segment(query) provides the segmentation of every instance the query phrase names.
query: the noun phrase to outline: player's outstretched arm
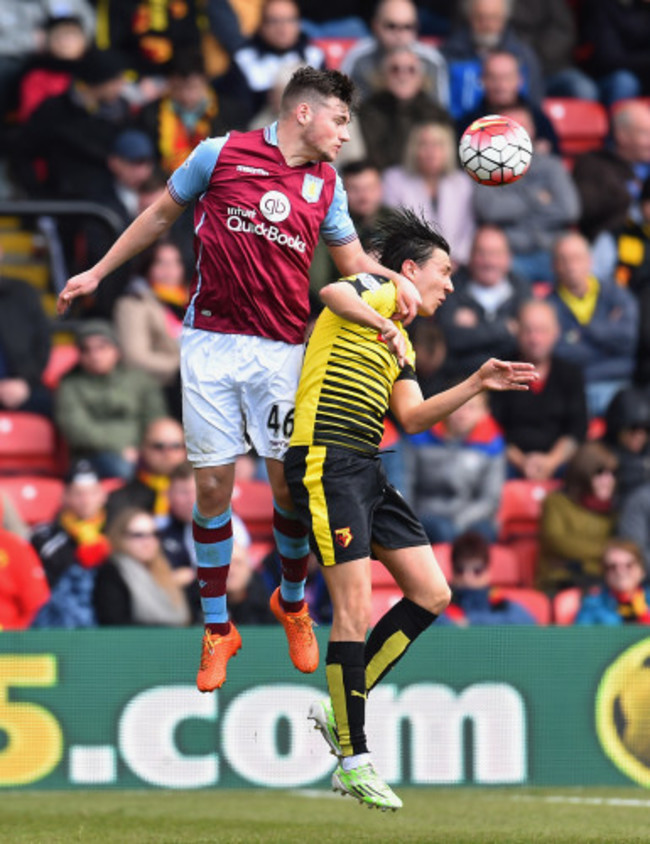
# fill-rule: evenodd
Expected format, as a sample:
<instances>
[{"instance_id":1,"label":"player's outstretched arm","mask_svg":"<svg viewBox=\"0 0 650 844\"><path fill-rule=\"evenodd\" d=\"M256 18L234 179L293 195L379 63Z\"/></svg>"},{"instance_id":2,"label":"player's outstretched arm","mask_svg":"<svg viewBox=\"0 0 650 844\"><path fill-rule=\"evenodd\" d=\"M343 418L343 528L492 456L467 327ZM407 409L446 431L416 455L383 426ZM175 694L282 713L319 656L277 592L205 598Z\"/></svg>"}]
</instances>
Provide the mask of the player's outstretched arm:
<instances>
[{"instance_id":1,"label":"player's outstretched arm","mask_svg":"<svg viewBox=\"0 0 650 844\"><path fill-rule=\"evenodd\" d=\"M92 293L106 276L132 258L154 242L165 233L186 207L175 202L166 190L163 195L133 221L127 229L123 232L104 256L92 268L69 279L66 285L59 295L57 302L57 313L63 314L74 298Z\"/></svg>"},{"instance_id":2,"label":"player's outstretched arm","mask_svg":"<svg viewBox=\"0 0 650 844\"><path fill-rule=\"evenodd\" d=\"M382 316L360 297L352 285L344 281L339 281L324 287L320 292L321 299L328 308L340 317L356 324L375 329L382 337L388 348L396 357L400 367L404 365L406 352L406 340L394 322Z\"/></svg>"},{"instance_id":3,"label":"player's outstretched arm","mask_svg":"<svg viewBox=\"0 0 650 844\"><path fill-rule=\"evenodd\" d=\"M407 325L414 319L422 302L420 294L413 283L401 274L388 269L364 251L361 242L357 239L343 246L330 246L329 250L333 260L342 277L353 275L362 272L372 273L390 278L395 284L397 288L397 310L394 317Z\"/></svg>"},{"instance_id":4,"label":"player's outstretched arm","mask_svg":"<svg viewBox=\"0 0 650 844\"><path fill-rule=\"evenodd\" d=\"M395 382L391 398L391 409L406 432L412 434L427 430L439 421L447 416L475 395L484 390L528 390L530 384L539 377L533 365L529 363L502 361L492 357L468 378L451 388L425 400L416 381L404 379Z\"/></svg>"}]
</instances>

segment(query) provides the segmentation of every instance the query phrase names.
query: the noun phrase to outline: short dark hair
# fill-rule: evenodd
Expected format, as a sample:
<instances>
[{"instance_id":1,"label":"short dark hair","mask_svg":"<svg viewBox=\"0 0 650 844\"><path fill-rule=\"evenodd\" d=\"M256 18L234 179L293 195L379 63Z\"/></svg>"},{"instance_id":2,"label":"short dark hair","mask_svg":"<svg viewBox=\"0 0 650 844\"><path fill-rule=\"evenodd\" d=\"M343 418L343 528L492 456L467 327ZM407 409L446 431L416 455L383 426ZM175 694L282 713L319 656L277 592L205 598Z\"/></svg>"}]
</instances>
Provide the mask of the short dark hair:
<instances>
[{"instance_id":1,"label":"short dark hair","mask_svg":"<svg viewBox=\"0 0 650 844\"><path fill-rule=\"evenodd\" d=\"M378 253L381 264L396 272L400 272L404 261L410 259L420 266L427 262L436 248L450 254L449 244L442 234L421 216L409 209L402 208L389 211L376 225L376 229L371 242L371 251Z\"/></svg>"},{"instance_id":2,"label":"short dark hair","mask_svg":"<svg viewBox=\"0 0 650 844\"><path fill-rule=\"evenodd\" d=\"M192 465L189 461L183 461L170 472L170 481L179 480L186 480L194 477L194 471Z\"/></svg>"},{"instance_id":3,"label":"short dark hair","mask_svg":"<svg viewBox=\"0 0 650 844\"><path fill-rule=\"evenodd\" d=\"M489 566L490 551L490 547L488 542L483 535L476 531L467 530L456 537L451 546L451 558L452 568L455 573L462 572L465 563L469 560L480 560L485 569Z\"/></svg>"},{"instance_id":4,"label":"short dark hair","mask_svg":"<svg viewBox=\"0 0 650 844\"><path fill-rule=\"evenodd\" d=\"M175 52L169 64L167 71L169 76L175 76L186 79L192 76L198 75L205 77L206 73L204 60L200 50L193 48L184 48Z\"/></svg>"},{"instance_id":5,"label":"short dark hair","mask_svg":"<svg viewBox=\"0 0 650 844\"><path fill-rule=\"evenodd\" d=\"M324 99L335 97L351 108L354 100L355 87L351 78L337 70L329 69L320 70L309 66L298 68L292 75L283 92L281 108L283 112L295 105L297 101L310 95L315 95Z\"/></svg>"},{"instance_id":6,"label":"short dark hair","mask_svg":"<svg viewBox=\"0 0 650 844\"><path fill-rule=\"evenodd\" d=\"M358 159L347 162L340 167L340 174L343 179L349 177L358 175L368 170L372 170L379 174L380 172L379 168L372 162L368 159Z\"/></svg>"}]
</instances>

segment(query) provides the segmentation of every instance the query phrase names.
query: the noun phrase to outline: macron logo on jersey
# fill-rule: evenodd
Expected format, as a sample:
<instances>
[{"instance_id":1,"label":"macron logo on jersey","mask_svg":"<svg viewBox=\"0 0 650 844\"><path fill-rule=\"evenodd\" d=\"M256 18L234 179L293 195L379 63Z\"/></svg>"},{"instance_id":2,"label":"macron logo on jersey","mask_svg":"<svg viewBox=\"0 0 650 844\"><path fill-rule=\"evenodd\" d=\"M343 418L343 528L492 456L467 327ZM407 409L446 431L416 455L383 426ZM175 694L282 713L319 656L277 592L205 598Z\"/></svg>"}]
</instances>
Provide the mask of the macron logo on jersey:
<instances>
[{"instance_id":1,"label":"macron logo on jersey","mask_svg":"<svg viewBox=\"0 0 650 844\"><path fill-rule=\"evenodd\" d=\"M242 172L254 175L268 176L269 172L261 168L257 168L249 166L243 165L237 165L236 170Z\"/></svg>"}]
</instances>

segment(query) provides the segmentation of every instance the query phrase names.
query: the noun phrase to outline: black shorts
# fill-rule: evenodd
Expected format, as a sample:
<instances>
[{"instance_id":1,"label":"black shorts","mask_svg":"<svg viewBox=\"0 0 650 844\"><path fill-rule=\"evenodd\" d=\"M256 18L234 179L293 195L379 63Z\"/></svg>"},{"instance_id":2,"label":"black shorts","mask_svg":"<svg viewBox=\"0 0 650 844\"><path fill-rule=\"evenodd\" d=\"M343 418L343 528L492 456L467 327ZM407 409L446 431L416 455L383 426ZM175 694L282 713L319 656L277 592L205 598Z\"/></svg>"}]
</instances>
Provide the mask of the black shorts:
<instances>
[{"instance_id":1,"label":"black shorts","mask_svg":"<svg viewBox=\"0 0 650 844\"><path fill-rule=\"evenodd\" d=\"M371 547L373 543L391 549L428 545L429 541L421 524L401 494L389 484L380 459L377 455L364 455L345 448L318 446L293 446L286 452L284 463L285 475L296 510L300 518L310 529L310 544L319 562L327 566L372 556Z\"/></svg>"}]
</instances>

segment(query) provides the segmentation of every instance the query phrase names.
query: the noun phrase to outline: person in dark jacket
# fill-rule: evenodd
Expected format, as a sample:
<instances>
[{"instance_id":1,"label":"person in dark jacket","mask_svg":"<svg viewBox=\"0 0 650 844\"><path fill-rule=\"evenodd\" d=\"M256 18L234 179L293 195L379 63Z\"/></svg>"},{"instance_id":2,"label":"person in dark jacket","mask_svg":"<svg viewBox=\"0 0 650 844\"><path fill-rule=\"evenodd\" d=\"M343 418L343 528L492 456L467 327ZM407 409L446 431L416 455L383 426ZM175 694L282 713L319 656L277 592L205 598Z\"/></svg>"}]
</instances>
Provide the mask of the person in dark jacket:
<instances>
[{"instance_id":1,"label":"person in dark jacket","mask_svg":"<svg viewBox=\"0 0 650 844\"><path fill-rule=\"evenodd\" d=\"M520 307L531 295L529 284L510 271L511 255L506 236L501 230L492 226L481 226L476 233L468 266L460 268L453 278L456 294L447 299L436 314L436 319L443 331L447 347L447 372L452 377L466 375L478 367L490 355L505 359L513 359L516 352L516 317Z\"/></svg>"},{"instance_id":2,"label":"person in dark jacket","mask_svg":"<svg viewBox=\"0 0 650 844\"><path fill-rule=\"evenodd\" d=\"M619 506L623 506L628 496L639 486L650 481L650 393L647 389L631 386L622 389L615 395L606 410L605 415L606 430L604 440L618 458L617 483Z\"/></svg>"},{"instance_id":3,"label":"person in dark jacket","mask_svg":"<svg viewBox=\"0 0 650 844\"><path fill-rule=\"evenodd\" d=\"M51 347L50 324L44 311L37 290L31 285L23 281L5 277L0 272L0 408L12 411L16 410L33 412L48 416L52 415L52 399L50 391L42 384L41 379L49 358ZM3 256L0 248L0 262Z\"/></svg>"},{"instance_id":4,"label":"person in dark jacket","mask_svg":"<svg viewBox=\"0 0 650 844\"><path fill-rule=\"evenodd\" d=\"M518 348L517 359L533 363L540 376L526 393L491 394L490 399L492 412L505 437L510 475L539 481L560 476L566 464L587 434L587 417L584 378L580 367L558 357L555 352L559 336L559 325L554 307L547 301L533 299L523 304L518 315Z\"/></svg>"},{"instance_id":5,"label":"person in dark jacket","mask_svg":"<svg viewBox=\"0 0 650 844\"><path fill-rule=\"evenodd\" d=\"M462 627L484 625L531 625L537 623L531 614L519 604L503 595L498 588L491 585L489 566L489 544L480 533L468 531L459 535L452 545L451 556L453 576L451 581L452 591L451 603L434 624L439 625Z\"/></svg>"}]
</instances>

